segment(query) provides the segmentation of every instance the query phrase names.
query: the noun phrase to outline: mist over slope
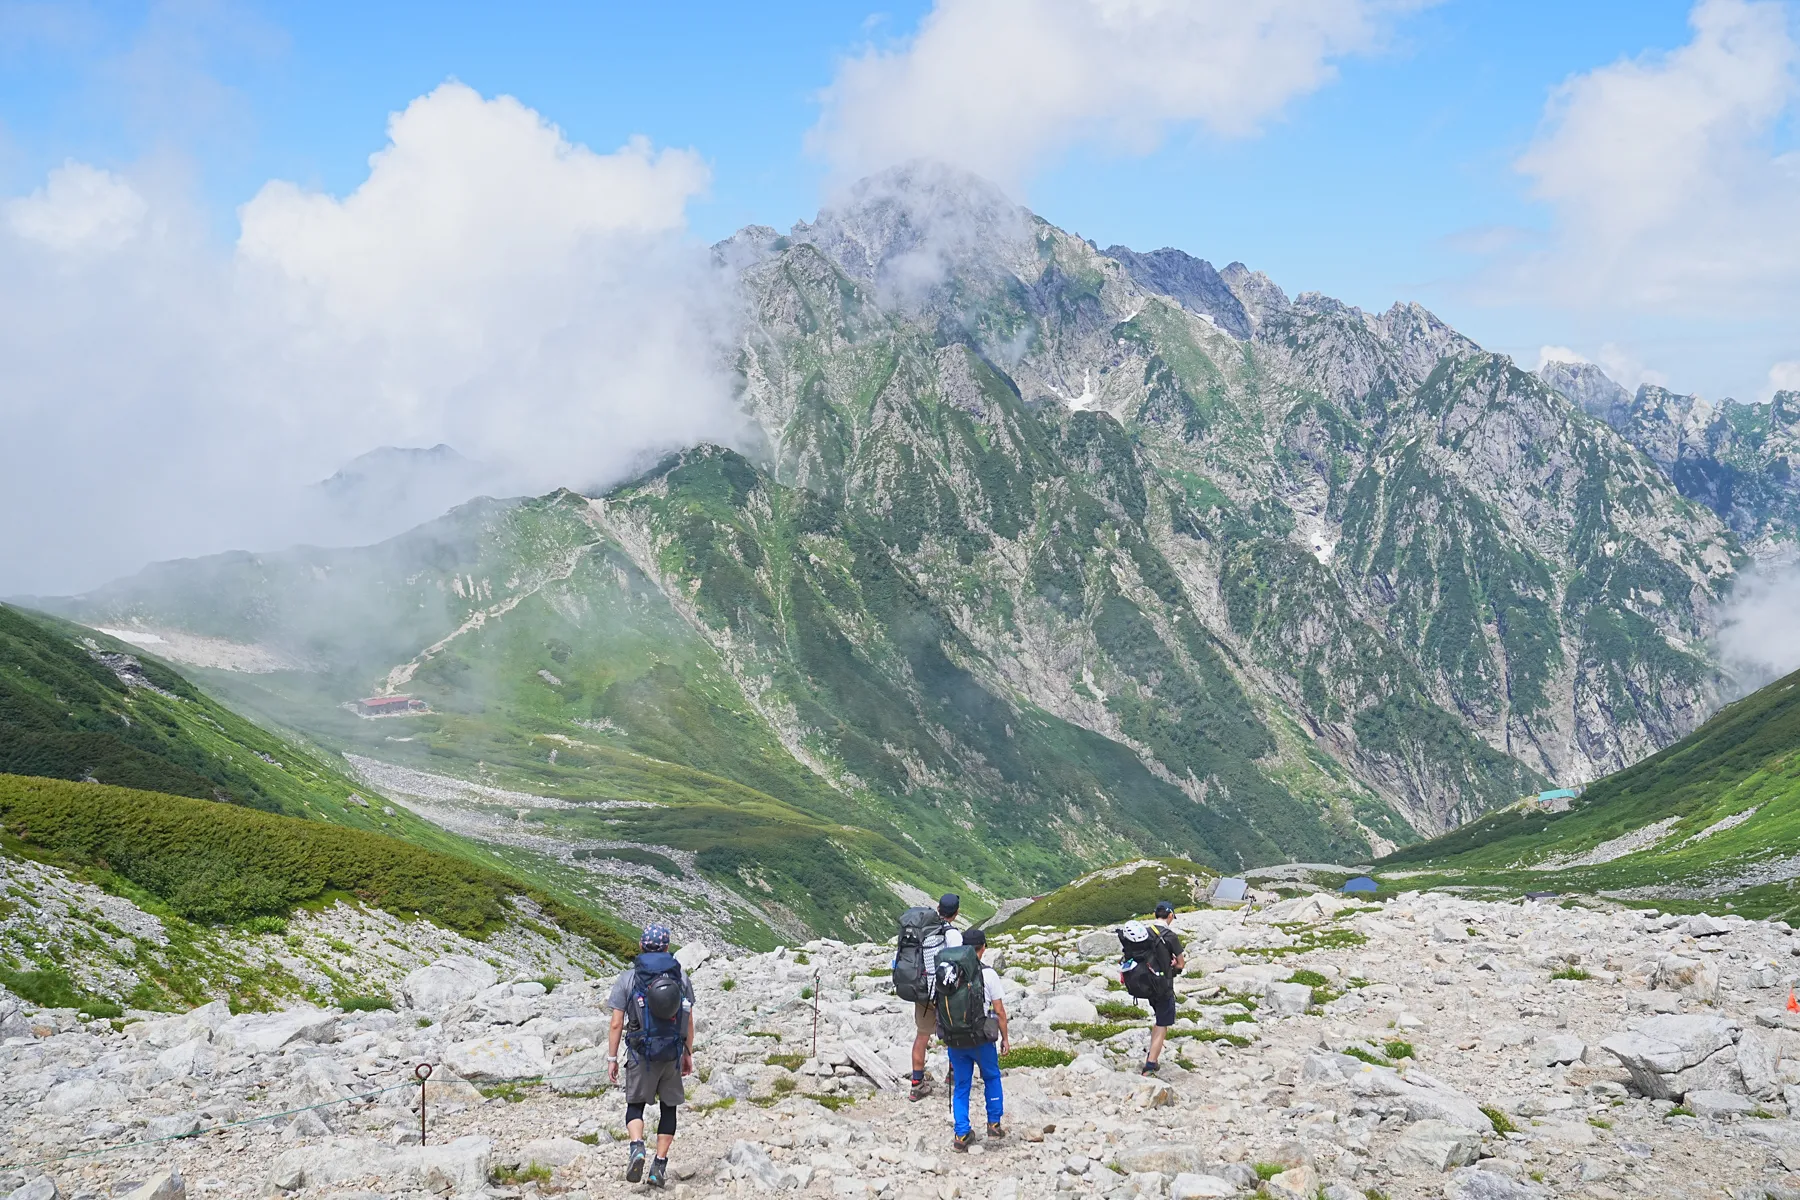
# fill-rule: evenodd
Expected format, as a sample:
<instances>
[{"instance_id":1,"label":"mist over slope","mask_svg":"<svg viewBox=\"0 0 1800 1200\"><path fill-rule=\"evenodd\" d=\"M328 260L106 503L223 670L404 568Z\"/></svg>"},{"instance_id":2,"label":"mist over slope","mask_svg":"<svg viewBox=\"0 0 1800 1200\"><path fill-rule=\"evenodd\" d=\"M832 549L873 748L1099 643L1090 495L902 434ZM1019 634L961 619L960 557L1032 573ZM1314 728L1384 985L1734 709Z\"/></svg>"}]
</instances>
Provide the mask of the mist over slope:
<instances>
[{"instance_id":1,"label":"mist over slope","mask_svg":"<svg viewBox=\"0 0 1800 1200\"><path fill-rule=\"evenodd\" d=\"M164 565L57 606L86 623L224 637L306 667L203 677L238 704L373 758L657 807L531 815L533 822L592 822L626 841L694 855L695 870L800 926L861 929L911 890L950 885L997 900L1142 852L1231 869L1295 857L1341 862L1452 827L1547 781L1581 782L1632 763L1692 730L1715 705L1714 607L1744 556L1735 534L1602 420L1410 304L1372 315L1311 293L1294 298L1240 263L1219 270L1177 251L1101 253L969 176L920 163L873 178L789 235L751 227L715 249L741 305L732 367L761 448L750 454L702 446L603 496L475 503L387 543L362 549L231 555ZM337 706L377 688L421 696L432 713L370 722Z\"/></svg>"}]
</instances>

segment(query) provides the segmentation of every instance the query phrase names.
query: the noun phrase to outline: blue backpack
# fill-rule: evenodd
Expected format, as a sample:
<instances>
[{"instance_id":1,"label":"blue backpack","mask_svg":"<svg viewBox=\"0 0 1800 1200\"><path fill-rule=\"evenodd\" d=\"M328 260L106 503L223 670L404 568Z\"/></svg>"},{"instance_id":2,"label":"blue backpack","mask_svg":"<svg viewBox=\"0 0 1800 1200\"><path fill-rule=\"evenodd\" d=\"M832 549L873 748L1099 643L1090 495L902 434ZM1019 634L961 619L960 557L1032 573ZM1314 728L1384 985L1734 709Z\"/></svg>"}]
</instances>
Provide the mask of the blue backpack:
<instances>
[{"instance_id":1,"label":"blue backpack","mask_svg":"<svg viewBox=\"0 0 1800 1200\"><path fill-rule=\"evenodd\" d=\"M635 1017L635 1028L628 1030L625 1041L636 1059L649 1062L673 1061L680 1058L686 1045L686 1004L680 963L666 951L639 954L634 963L635 972L629 1010Z\"/></svg>"}]
</instances>

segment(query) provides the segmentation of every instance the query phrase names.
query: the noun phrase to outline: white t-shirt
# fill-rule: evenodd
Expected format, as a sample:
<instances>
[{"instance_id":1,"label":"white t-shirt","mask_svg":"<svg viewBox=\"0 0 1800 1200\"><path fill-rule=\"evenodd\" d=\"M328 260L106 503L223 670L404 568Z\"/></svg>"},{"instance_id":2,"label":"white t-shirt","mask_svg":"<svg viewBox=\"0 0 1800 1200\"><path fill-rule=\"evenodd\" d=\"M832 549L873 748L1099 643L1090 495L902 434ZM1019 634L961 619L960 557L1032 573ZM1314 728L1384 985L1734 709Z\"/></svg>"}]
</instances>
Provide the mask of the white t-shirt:
<instances>
[{"instance_id":1,"label":"white t-shirt","mask_svg":"<svg viewBox=\"0 0 1800 1200\"><path fill-rule=\"evenodd\" d=\"M994 1002L998 998L1003 1004L1006 998L1003 988L1004 984L998 973L984 962L982 971L983 983L988 1015L995 1015Z\"/></svg>"}]
</instances>

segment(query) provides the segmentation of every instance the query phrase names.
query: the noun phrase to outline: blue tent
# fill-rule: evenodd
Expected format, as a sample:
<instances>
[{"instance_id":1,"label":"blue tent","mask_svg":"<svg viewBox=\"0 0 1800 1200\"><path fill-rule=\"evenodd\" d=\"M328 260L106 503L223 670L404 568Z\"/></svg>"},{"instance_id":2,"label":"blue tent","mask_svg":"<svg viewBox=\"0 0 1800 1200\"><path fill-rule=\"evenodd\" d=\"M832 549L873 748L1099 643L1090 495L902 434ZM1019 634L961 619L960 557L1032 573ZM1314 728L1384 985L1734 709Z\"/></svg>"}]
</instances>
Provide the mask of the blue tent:
<instances>
[{"instance_id":1,"label":"blue tent","mask_svg":"<svg viewBox=\"0 0 1800 1200\"><path fill-rule=\"evenodd\" d=\"M1346 893L1374 893L1378 891L1378 883L1372 878L1366 875L1352 878L1343 885L1341 890Z\"/></svg>"}]
</instances>

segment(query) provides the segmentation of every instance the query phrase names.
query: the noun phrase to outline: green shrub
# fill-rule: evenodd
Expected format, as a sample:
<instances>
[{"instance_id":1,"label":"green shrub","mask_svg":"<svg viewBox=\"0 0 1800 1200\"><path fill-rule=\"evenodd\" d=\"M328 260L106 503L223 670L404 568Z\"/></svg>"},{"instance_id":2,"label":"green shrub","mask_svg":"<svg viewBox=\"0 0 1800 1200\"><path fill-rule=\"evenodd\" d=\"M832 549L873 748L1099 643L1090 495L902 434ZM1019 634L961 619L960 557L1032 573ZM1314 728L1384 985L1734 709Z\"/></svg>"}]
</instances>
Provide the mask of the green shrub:
<instances>
[{"instance_id":1,"label":"green shrub","mask_svg":"<svg viewBox=\"0 0 1800 1200\"><path fill-rule=\"evenodd\" d=\"M1415 1057L1415 1048L1410 1042L1399 1040L1391 1040L1384 1044L1383 1053L1391 1060L1398 1060L1411 1058Z\"/></svg>"},{"instance_id":2,"label":"green shrub","mask_svg":"<svg viewBox=\"0 0 1800 1200\"><path fill-rule=\"evenodd\" d=\"M1360 1060L1368 1064L1385 1067L1391 1066L1387 1060L1357 1046L1347 1046L1341 1052L1346 1055Z\"/></svg>"},{"instance_id":3,"label":"green shrub","mask_svg":"<svg viewBox=\"0 0 1800 1200\"><path fill-rule=\"evenodd\" d=\"M1286 1169L1282 1164L1263 1162L1253 1164L1253 1170L1259 1180L1265 1182L1284 1172Z\"/></svg>"},{"instance_id":4,"label":"green shrub","mask_svg":"<svg viewBox=\"0 0 1800 1200\"><path fill-rule=\"evenodd\" d=\"M395 1007L393 1001L385 995L351 995L340 1000L339 1007L346 1012L365 1012L385 1010L391 1010Z\"/></svg>"},{"instance_id":5,"label":"green shrub","mask_svg":"<svg viewBox=\"0 0 1800 1200\"><path fill-rule=\"evenodd\" d=\"M720 982L720 990L727 992L734 990L737 985L735 979L731 978L727 978Z\"/></svg>"},{"instance_id":6,"label":"green shrub","mask_svg":"<svg viewBox=\"0 0 1800 1200\"><path fill-rule=\"evenodd\" d=\"M809 984L801 989L800 996L801 1000L809 1000L813 998L814 994L814 990Z\"/></svg>"},{"instance_id":7,"label":"green shrub","mask_svg":"<svg viewBox=\"0 0 1800 1200\"><path fill-rule=\"evenodd\" d=\"M114 1018L122 1016L123 1010L115 1003L80 989L65 971L57 966L26 971L16 971L0 968L0 984L35 1007L55 1009L74 1009L91 1017Z\"/></svg>"},{"instance_id":8,"label":"green shrub","mask_svg":"<svg viewBox=\"0 0 1800 1200\"><path fill-rule=\"evenodd\" d=\"M765 1056L765 1065L780 1067L790 1072L796 1071L806 1060L806 1056L795 1053L778 1053Z\"/></svg>"},{"instance_id":9,"label":"green shrub","mask_svg":"<svg viewBox=\"0 0 1800 1200\"><path fill-rule=\"evenodd\" d=\"M1019 1046L1000 1056L1000 1064L1003 1069L1031 1067L1047 1068L1066 1065L1074 1061L1075 1055L1069 1051L1043 1046Z\"/></svg>"},{"instance_id":10,"label":"green shrub","mask_svg":"<svg viewBox=\"0 0 1800 1200\"><path fill-rule=\"evenodd\" d=\"M253 935L264 934L286 934L289 922L285 916L265 915L251 918L243 923L240 927L245 933Z\"/></svg>"},{"instance_id":11,"label":"green shrub","mask_svg":"<svg viewBox=\"0 0 1800 1200\"><path fill-rule=\"evenodd\" d=\"M1482 1105L1480 1109L1490 1121L1496 1133L1503 1135L1510 1133L1517 1132L1517 1127L1504 1112L1496 1107Z\"/></svg>"},{"instance_id":12,"label":"green shrub","mask_svg":"<svg viewBox=\"0 0 1800 1200\"><path fill-rule=\"evenodd\" d=\"M1291 983L1302 984L1315 988L1325 988L1329 986L1329 980L1321 973L1305 969L1301 969L1293 972L1285 982Z\"/></svg>"},{"instance_id":13,"label":"green shrub","mask_svg":"<svg viewBox=\"0 0 1800 1200\"><path fill-rule=\"evenodd\" d=\"M1136 1004L1107 1000L1096 1004L1096 1010L1100 1017L1116 1020L1142 1020L1147 1015L1143 1009Z\"/></svg>"},{"instance_id":14,"label":"green shrub","mask_svg":"<svg viewBox=\"0 0 1800 1200\"><path fill-rule=\"evenodd\" d=\"M557 924L618 956L636 954L636 942L617 929L484 867L379 834L202 800L96 785L0 775L0 814L8 839L45 852L57 862L111 874L151 894L180 916L197 923L228 924L282 920L297 906L343 893L401 916L422 915L451 930L478 937L503 925L511 895L529 895Z\"/></svg>"},{"instance_id":15,"label":"green shrub","mask_svg":"<svg viewBox=\"0 0 1800 1200\"><path fill-rule=\"evenodd\" d=\"M1553 980L1568 980L1583 981L1591 979L1591 974L1584 969L1577 966L1570 966L1553 971L1549 977Z\"/></svg>"},{"instance_id":16,"label":"green shrub","mask_svg":"<svg viewBox=\"0 0 1800 1200\"><path fill-rule=\"evenodd\" d=\"M1141 1028L1117 1023L1093 1023L1060 1022L1052 1024L1051 1028L1084 1039L1102 1041L1133 1028Z\"/></svg>"}]
</instances>

